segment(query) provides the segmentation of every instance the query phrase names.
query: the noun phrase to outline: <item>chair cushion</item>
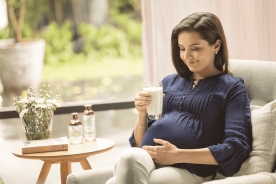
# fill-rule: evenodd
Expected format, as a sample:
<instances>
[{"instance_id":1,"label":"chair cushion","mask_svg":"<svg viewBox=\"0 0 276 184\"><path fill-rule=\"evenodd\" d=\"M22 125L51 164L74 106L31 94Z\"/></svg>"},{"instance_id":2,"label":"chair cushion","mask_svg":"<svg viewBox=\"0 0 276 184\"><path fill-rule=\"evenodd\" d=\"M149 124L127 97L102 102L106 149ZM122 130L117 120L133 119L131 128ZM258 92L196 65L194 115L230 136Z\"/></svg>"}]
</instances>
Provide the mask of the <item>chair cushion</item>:
<instances>
[{"instance_id":1,"label":"chair cushion","mask_svg":"<svg viewBox=\"0 0 276 184\"><path fill-rule=\"evenodd\" d=\"M252 151L248 159L243 163L239 172L234 175L238 176L258 173L261 172L271 172L275 169L276 147L276 100L275 100L263 106L259 106L253 105L250 106L251 110L252 130L253 142L252 147Z\"/></svg>"},{"instance_id":2,"label":"chair cushion","mask_svg":"<svg viewBox=\"0 0 276 184\"><path fill-rule=\"evenodd\" d=\"M229 62L230 66L229 64L230 69L233 73L234 76L243 78L246 89L246 90L251 101L250 103L254 105L260 105L262 106L268 103L273 100L276 100L276 66L276 62L272 61L245 60L237 59L230 59Z\"/></svg>"},{"instance_id":3,"label":"chair cushion","mask_svg":"<svg viewBox=\"0 0 276 184\"><path fill-rule=\"evenodd\" d=\"M205 182L202 184L275 184L276 182L276 173L261 172L261 173L254 174L250 175L239 176L235 177L229 177L224 179L216 180Z\"/></svg>"}]
</instances>

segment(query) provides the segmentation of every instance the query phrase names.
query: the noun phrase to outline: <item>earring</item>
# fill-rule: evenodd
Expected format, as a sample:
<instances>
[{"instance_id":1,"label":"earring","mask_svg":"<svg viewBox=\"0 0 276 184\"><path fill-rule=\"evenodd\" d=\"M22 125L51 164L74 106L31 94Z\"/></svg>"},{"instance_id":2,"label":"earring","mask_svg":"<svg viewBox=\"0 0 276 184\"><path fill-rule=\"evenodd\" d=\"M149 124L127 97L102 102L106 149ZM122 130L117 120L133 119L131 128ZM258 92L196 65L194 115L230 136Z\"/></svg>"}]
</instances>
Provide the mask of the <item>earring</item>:
<instances>
[{"instance_id":1,"label":"earring","mask_svg":"<svg viewBox=\"0 0 276 184\"><path fill-rule=\"evenodd\" d=\"M217 51L214 53L217 54Z\"/></svg>"}]
</instances>

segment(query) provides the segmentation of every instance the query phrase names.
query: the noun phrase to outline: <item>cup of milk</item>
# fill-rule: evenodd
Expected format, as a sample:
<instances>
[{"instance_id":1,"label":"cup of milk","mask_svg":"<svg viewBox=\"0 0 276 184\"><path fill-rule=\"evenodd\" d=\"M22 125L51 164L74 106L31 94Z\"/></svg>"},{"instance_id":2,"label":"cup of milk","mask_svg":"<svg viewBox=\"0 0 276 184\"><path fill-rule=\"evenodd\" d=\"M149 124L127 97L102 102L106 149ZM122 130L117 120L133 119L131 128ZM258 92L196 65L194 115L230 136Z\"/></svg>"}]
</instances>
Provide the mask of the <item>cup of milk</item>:
<instances>
[{"instance_id":1,"label":"cup of milk","mask_svg":"<svg viewBox=\"0 0 276 184\"><path fill-rule=\"evenodd\" d=\"M147 109L148 117L149 119L154 120L158 119L162 117L163 99L163 87L162 83L148 83L143 85L143 91L147 92L151 97L152 98L151 102L148 107Z\"/></svg>"}]
</instances>

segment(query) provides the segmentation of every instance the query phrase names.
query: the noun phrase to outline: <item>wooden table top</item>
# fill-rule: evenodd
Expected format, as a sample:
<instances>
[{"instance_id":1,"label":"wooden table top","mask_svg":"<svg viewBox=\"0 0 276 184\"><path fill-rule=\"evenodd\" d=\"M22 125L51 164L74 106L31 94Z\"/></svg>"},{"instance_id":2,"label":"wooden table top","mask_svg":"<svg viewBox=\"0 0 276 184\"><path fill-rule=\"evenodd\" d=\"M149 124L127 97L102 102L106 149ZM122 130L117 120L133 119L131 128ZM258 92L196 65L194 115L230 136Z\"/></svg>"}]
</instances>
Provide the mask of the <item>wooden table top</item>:
<instances>
[{"instance_id":1,"label":"wooden table top","mask_svg":"<svg viewBox=\"0 0 276 184\"><path fill-rule=\"evenodd\" d=\"M28 159L52 160L53 159L73 159L73 157L85 157L100 153L105 152L113 148L115 144L114 141L109 140L100 138L98 138L94 141L90 142L83 142L83 144L71 145L70 143L68 146L68 151L64 151L46 152L40 153L22 154L21 148L16 149L13 153L16 157Z\"/></svg>"}]
</instances>

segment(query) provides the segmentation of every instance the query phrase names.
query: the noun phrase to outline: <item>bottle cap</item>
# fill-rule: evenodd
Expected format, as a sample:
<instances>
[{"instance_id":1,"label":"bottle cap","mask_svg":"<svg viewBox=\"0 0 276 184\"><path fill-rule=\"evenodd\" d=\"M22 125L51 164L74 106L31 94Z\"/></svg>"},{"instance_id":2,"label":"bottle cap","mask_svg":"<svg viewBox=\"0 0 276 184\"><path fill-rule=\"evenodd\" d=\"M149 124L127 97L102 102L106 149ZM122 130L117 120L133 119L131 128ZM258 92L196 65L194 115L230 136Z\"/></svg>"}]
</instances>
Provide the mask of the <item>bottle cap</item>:
<instances>
[{"instance_id":1,"label":"bottle cap","mask_svg":"<svg viewBox=\"0 0 276 184\"><path fill-rule=\"evenodd\" d=\"M86 110L91 110L92 109L92 105L91 104L88 104L84 105L84 106Z\"/></svg>"},{"instance_id":2,"label":"bottle cap","mask_svg":"<svg viewBox=\"0 0 276 184\"><path fill-rule=\"evenodd\" d=\"M74 118L72 119L77 119L78 117L77 118L78 114L77 112L73 112L75 113L71 113L72 117Z\"/></svg>"}]
</instances>

